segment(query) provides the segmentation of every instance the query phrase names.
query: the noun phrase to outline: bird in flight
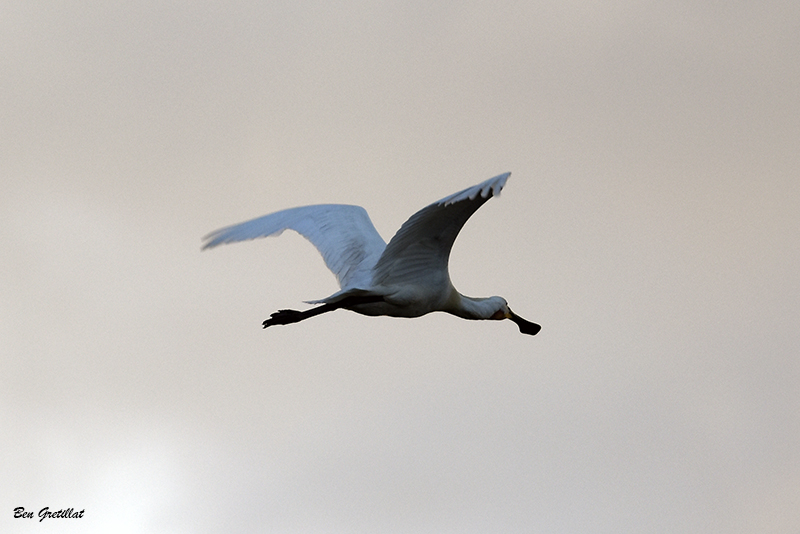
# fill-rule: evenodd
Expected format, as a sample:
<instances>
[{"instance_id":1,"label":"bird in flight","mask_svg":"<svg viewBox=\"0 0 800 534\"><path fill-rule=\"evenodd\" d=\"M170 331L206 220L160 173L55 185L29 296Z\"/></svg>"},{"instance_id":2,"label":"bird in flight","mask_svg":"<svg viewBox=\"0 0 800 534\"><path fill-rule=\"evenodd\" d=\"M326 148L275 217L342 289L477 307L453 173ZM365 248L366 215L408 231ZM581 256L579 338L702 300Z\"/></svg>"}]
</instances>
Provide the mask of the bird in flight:
<instances>
[{"instance_id":1,"label":"bird in flight","mask_svg":"<svg viewBox=\"0 0 800 534\"><path fill-rule=\"evenodd\" d=\"M363 207L351 205L328 204L305 206L287 209L214 231L204 237L203 249L212 248L222 244L279 235L286 229L294 230L310 241L320 252L327 266L336 276L341 290L325 298L305 302L320 305L304 311L282 309L263 322L263 328L294 323L327 312L343 309L370 316L418 317L434 311L446 312L465 319L478 320L496 320L511 319L523 334L536 335L541 327L514 314L503 297L474 298L462 295L452 285L448 270L450 252L457 235L470 216L492 196L499 195L511 173L505 173L448 196L422 209L410 217L386 245Z\"/></svg>"}]
</instances>

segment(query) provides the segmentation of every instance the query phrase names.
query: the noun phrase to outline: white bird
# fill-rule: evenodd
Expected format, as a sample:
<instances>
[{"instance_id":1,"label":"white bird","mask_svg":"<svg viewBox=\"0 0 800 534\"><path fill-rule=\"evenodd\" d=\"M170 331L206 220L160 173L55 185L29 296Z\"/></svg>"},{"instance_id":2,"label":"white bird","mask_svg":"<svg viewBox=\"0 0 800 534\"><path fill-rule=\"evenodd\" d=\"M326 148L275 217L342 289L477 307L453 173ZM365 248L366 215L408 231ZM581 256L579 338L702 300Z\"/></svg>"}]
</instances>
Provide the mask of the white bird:
<instances>
[{"instance_id":1,"label":"white bird","mask_svg":"<svg viewBox=\"0 0 800 534\"><path fill-rule=\"evenodd\" d=\"M327 266L337 277L341 290L325 298L305 302L322 305L305 311L279 310L263 323L263 327L290 324L327 312L342 308L370 316L418 317L434 311L441 311L472 320L511 319L523 334L536 335L541 327L514 314L503 297L474 298L462 295L452 285L448 270L449 255L457 235L470 216L492 196L499 195L511 173L505 173L446 197L420 210L407 220L387 245L376 230L364 208L352 205L323 204L291 208L217 230L204 237L203 249L216 247L221 244L279 235L286 229L294 230L309 240L320 252Z\"/></svg>"}]
</instances>

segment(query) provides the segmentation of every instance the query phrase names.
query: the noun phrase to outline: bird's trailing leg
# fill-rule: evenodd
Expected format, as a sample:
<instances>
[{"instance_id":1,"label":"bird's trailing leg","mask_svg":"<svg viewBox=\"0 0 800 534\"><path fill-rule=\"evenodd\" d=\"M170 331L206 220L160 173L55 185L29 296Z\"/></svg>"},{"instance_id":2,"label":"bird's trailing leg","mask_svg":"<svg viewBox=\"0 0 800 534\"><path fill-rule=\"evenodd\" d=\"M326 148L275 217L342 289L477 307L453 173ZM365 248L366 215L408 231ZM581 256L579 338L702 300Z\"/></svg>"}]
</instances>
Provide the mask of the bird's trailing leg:
<instances>
[{"instance_id":1,"label":"bird's trailing leg","mask_svg":"<svg viewBox=\"0 0 800 534\"><path fill-rule=\"evenodd\" d=\"M283 325L295 323L314 316L342 308L348 308L354 305L367 303L371 303L383 301L383 296L378 296L370 295L368 296L354 296L348 297L333 303L328 303L308 310L302 311L287 309L280 310L271 314L270 318L262 322L264 328L275 325Z\"/></svg>"},{"instance_id":2,"label":"bird's trailing leg","mask_svg":"<svg viewBox=\"0 0 800 534\"><path fill-rule=\"evenodd\" d=\"M282 309L284 310L279 310L271 314L270 319L263 321L263 328L267 328L268 326L289 324L297 322L309 317L306 312L288 309ZM307 310L311 312L315 310Z\"/></svg>"}]
</instances>

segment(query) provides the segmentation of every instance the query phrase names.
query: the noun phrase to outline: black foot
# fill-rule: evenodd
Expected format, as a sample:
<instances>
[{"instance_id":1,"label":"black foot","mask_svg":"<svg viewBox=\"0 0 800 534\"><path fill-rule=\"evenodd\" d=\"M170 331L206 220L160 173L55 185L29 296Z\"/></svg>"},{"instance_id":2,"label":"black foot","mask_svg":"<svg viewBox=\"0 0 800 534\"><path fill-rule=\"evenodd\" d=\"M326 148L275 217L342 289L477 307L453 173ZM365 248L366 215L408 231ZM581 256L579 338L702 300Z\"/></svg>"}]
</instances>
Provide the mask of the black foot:
<instances>
[{"instance_id":1,"label":"black foot","mask_svg":"<svg viewBox=\"0 0 800 534\"><path fill-rule=\"evenodd\" d=\"M264 328L275 325L285 325L301 321L303 318L303 312L289 309L285 309L272 313L270 319L266 320L262 323Z\"/></svg>"}]
</instances>

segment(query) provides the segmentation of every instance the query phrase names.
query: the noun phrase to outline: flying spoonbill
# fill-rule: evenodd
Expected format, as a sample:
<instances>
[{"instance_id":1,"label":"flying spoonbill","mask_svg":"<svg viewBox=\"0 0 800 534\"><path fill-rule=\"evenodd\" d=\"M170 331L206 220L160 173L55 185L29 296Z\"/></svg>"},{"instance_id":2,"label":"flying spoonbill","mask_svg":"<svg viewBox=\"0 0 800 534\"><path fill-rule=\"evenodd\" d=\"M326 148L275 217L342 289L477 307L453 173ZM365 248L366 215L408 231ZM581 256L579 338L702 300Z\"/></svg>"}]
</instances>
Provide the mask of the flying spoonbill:
<instances>
[{"instance_id":1,"label":"flying spoonbill","mask_svg":"<svg viewBox=\"0 0 800 534\"><path fill-rule=\"evenodd\" d=\"M515 315L503 297L474 298L461 295L451 283L448 270L449 255L457 235L470 216L492 196L499 195L511 173L505 173L446 197L418 211L406 221L387 245L378 233L364 208L352 205L322 204L287 209L217 230L204 237L203 249L212 248L221 244L279 235L286 229L294 230L310 241L320 252L327 266L337 278L341 290L325 298L305 302L320 305L305 311L284 309L271 314L263 323L263 328L294 323L327 312L342 308L370 316L418 317L434 311L446 312L465 319L478 320L512 320L523 334L536 335L542 327Z\"/></svg>"}]
</instances>

